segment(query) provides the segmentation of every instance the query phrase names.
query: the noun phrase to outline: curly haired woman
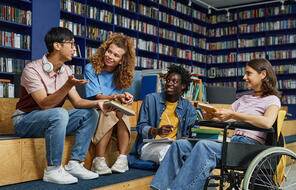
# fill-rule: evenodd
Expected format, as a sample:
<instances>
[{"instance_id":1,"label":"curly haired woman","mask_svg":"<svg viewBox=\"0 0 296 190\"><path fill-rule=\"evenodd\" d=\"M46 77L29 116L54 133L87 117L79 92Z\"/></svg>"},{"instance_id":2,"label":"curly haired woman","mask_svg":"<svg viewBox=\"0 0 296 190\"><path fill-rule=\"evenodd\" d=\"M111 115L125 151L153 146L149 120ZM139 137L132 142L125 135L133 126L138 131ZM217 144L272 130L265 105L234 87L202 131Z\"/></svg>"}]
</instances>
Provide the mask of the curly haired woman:
<instances>
[{"instance_id":1,"label":"curly haired woman","mask_svg":"<svg viewBox=\"0 0 296 190\"><path fill-rule=\"evenodd\" d=\"M132 85L134 73L135 61L135 55L134 40L122 34L112 34L107 41L102 44L91 58L91 62L85 66L84 78L90 81L85 86L86 97L90 99L100 99L117 100L124 104L133 104L133 96L127 92L122 91ZM105 115L101 112L97 129L92 140L96 147L96 156L93 160L91 170L101 175L113 173L111 171L123 173L128 170L127 154L127 150L130 134L130 124L128 116L125 115L118 111L112 111ZM111 137L113 130L116 130L117 134L119 152L120 154L111 169L107 165L104 157L105 151Z\"/></svg>"}]
</instances>

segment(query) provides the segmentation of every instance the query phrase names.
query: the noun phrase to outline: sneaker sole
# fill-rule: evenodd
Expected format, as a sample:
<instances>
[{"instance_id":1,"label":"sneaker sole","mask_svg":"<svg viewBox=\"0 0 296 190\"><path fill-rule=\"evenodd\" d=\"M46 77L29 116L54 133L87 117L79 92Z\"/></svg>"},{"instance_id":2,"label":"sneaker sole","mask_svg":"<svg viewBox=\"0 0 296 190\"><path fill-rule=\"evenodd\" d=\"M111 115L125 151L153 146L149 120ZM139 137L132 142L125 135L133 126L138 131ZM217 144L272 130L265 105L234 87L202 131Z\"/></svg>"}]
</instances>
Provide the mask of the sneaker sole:
<instances>
[{"instance_id":1,"label":"sneaker sole","mask_svg":"<svg viewBox=\"0 0 296 190\"><path fill-rule=\"evenodd\" d=\"M114 172L120 173L124 173L130 169L121 170L115 169L113 169L111 167L111 171Z\"/></svg>"},{"instance_id":2,"label":"sneaker sole","mask_svg":"<svg viewBox=\"0 0 296 190\"><path fill-rule=\"evenodd\" d=\"M43 177L43 181L57 184L71 184L78 183L78 180L77 179L72 181L57 181L49 179L50 178Z\"/></svg>"},{"instance_id":3,"label":"sneaker sole","mask_svg":"<svg viewBox=\"0 0 296 190\"><path fill-rule=\"evenodd\" d=\"M110 171L104 172L97 170L92 166L91 168L91 172L92 171L100 175L105 175L112 174L111 168Z\"/></svg>"}]
</instances>

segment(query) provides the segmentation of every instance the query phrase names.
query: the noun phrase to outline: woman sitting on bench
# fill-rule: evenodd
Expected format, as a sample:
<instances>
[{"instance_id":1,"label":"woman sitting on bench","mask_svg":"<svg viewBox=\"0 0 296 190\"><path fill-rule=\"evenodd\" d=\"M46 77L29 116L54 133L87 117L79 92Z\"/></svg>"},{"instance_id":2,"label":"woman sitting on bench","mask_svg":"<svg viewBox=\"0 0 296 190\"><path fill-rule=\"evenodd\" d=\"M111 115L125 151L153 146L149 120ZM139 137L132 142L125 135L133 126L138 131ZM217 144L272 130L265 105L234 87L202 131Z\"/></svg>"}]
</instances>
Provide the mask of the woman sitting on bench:
<instances>
[{"instance_id":1,"label":"woman sitting on bench","mask_svg":"<svg viewBox=\"0 0 296 190\"><path fill-rule=\"evenodd\" d=\"M206 140L202 140L196 143L195 145L186 140L178 140L172 144L150 185L152 189L187 189L203 189L206 181L210 173L221 160L222 148L222 143ZM255 126L263 128L271 128L277 117L278 112L281 106L279 98L279 93L276 87L276 77L271 64L266 59L254 59L247 63L245 74L243 78L246 82L247 88L255 90L252 95L244 95L232 104L232 109L220 109L212 114L206 113L208 119L216 121L225 121L231 119L249 123ZM260 144L264 143L266 135L264 132L250 130L236 129L231 139L231 142L254 144Z\"/></svg>"}]
</instances>

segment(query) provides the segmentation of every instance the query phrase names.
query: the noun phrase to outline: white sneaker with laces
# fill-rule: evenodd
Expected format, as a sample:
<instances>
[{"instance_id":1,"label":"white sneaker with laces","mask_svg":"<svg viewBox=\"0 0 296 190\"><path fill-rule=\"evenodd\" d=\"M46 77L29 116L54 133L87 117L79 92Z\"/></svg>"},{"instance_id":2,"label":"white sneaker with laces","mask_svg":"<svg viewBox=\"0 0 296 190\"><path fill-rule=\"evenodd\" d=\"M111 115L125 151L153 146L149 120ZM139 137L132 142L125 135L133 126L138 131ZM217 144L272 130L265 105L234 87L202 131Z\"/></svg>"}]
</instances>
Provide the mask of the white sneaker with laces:
<instances>
[{"instance_id":1,"label":"white sneaker with laces","mask_svg":"<svg viewBox=\"0 0 296 190\"><path fill-rule=\"evenodd\" d=\"M126 157L123 157L119 156L116 161L111 168L112 171L116 172L123 173L129 170L128 166L128 162Z\"/></svg>"},{"instance_id":2,"label":"white sneaker with laces","mask_svg":"<svg viewBox=\"0 0 296 190\"><path fill-rule=\"evenodd\" d=\"M78 181L78 179L70 174L66 171L64 169L62 166L56 167L51 169L47 168L44 169L44 172L43 181L48 182L59 184L68 184L77 183ZM55 166L50 166L53 167Z\"/></svg>"},{"instance_id":3,"label":"white sneaker with laces","mask_svg":"<svg viewBox=\"0 0 296 190\"><path fill-rule=\"evenodd\" d=\"M95 157L93 160L91 168L91 171L98 173L100 175L112 174L112 171L111 170L107 165L105 161L105 158L103 158Z\"/></svg>"},{"instance_id":4,"label":"white sneaker with laces","mask_svg":"<svg viewBox=\"0 0 296 190\"><path fill-rule=\"evenodd\" d=\"M72 161L72 160L66 165L65 166L65 170L72 175L78 178L83 179L94 179L99 177L99 175L98 174L88 170L83 166L84 164L84 162L80 163L77 161Z\"/></svg>"}]
</instances>

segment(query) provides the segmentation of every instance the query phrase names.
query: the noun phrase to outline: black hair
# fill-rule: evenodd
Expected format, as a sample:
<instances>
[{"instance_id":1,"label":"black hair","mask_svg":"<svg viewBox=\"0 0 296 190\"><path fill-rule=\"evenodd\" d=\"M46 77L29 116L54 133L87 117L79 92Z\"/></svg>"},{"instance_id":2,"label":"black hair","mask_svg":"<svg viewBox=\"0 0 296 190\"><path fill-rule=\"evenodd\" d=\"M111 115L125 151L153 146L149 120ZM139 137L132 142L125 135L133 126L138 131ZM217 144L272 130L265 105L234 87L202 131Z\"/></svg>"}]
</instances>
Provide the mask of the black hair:
<instances>
[{"instance_id":1,"label":"black hair","mask_svg":"<svg viewBox=\"0 0 296 190\"><path fill-rule=\"evenodd\" d=\"M61 27L54 27L50 29L45 36L44 40L49 53L51 53L53 50L53 43L56 42L61 42L59 43L66 41L71 41L74 37L73 33L69 29Z\"/></svg>"},{"instance_id":2,"label":"black hair","mask_svg":"<svg viewBox=\"0 0 296 190\"><path fill-rule=\"evenodd\" d=\"M169 67L168 68L168 72L166 76L166 80L170 74L175 73L180 74L181 76L181 80L182 78L181 84L185 84L187 86L181 91L184 93L188 91L190 84L192 81L191 76L187 70L183 67L180 65L176 66L178 65L173 64Z\"/></svg>"}]
</instances>

